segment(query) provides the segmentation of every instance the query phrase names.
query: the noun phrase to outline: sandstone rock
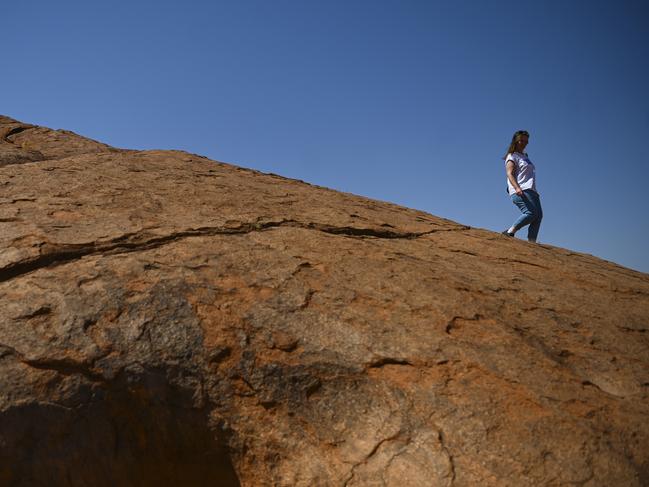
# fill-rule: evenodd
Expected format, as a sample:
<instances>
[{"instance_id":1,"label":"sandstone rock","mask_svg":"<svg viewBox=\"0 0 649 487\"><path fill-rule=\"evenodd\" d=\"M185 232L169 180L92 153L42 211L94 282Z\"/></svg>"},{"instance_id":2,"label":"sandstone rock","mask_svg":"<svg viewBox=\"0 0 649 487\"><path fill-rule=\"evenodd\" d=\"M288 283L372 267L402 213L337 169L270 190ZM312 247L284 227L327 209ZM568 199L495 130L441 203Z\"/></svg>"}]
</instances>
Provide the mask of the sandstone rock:
<instances>
[{"instance_id":1,"label":"sandstone rock","mask_svg":"<svg viewBox=\"0 0 649 487\"><path fill-rule=\"evenodd\" d=\"M87 153L110 152L119 152L119 150L65 130L57 130L21 123L8 117L0 116L0 167L6 165L37 161L47 159L54 159Z\"/></svg>"},{"instance_id":2,"label":"sandstone rock","mask_svg":"<svg viewBox=\"0 0 649 487\"><path fill-rule=\"evenodd\" d=\"M0 160L16 161L0 171L0 485L44 486L163 485L517 486L530 485L638 486L649 485L649 276L589 256L546 245L533 245L417 211L173 151L121 151L76 135L27 125L2 117Z\"/></svg>"}]
</instances>

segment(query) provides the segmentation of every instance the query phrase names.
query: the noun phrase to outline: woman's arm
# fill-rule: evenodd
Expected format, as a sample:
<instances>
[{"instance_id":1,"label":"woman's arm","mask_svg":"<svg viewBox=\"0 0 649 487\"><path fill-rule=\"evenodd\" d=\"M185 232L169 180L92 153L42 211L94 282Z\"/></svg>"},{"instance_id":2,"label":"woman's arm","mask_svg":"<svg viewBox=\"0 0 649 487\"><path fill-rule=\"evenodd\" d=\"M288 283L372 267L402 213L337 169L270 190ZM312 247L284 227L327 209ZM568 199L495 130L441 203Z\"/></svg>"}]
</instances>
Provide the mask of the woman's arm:
<instances>
[{"instance_id":1,"label":"woman's arm","mask_svg":"<svg viewBox=\"0 0 649 487\"><path fill-rule=\"evenodd\" d=\"M522 196L523 192L517 182L516 178L514 174L515 166L514 162L510 160L511 161L507 161L506 168L507 177L509 181L515 190L517 195Z\"/></svg>"}]
</instances>

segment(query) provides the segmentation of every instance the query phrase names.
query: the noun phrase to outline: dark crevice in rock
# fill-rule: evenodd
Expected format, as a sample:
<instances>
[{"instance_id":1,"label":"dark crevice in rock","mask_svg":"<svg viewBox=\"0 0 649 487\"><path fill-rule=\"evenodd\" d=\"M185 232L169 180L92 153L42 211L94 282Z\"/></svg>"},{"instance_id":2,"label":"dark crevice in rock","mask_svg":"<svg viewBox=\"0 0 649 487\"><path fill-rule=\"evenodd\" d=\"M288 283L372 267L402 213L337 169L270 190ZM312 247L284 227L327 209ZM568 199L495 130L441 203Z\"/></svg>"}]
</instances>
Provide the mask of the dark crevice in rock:
<instances>
[{"instance_id":1,"label":"dark crevice in rock","mask_svg":"<svg viewBox=\"0 0 649 487\"><path fill-rule=\"evenodd\" d=\"M39 402L16 405L4 411L0 429L0 485L18 487L64 486L69 487L106 486L143 487L165 485L238 487L240 483L231 462L227 429L219 428L214 433L207 410L193 407L193 390L172 385L162 372L148 370L137 376L123 375L109 384L91 386L89 393L91 399L82 401L76 406Z\"/></svg>"},{"instance_id":2,"label":"dark crevice in rock","mask_svg":"<svg viewBox=\"0 0 649 487\"><path fill-rule=\"evenodd\" d=\"M25 131L27 130L37 128L33 126L20 126L14 128L10 130L5 134L4 135L4 141L13 144L13 141L9 140L9 137Z\"/></svg>"},{"instance_id":3,"label":"dark crevice in rock","mask_svg":"<svg viewBox=\"0 0 649 487\"><path fill-rule=\"evenodd\" d=\"M9 129L0 127L0 143L10 144L10 148L6 147L0 151L0 167L33 162L41 161L46 158L40 151L28 149L10 139L11 136L19 134L27 130L33 129L38 127L27 125L21 125Z\"/></svg>"},{"instance_id":4,"label":"dark crevice in rock","mask_svg":"<svg viewBox=\"0 0 649 487\"><path fill-rule=\"evenodd\" d=\"M646 328L635 328L627 326L618 326L618 330L619 329L625 332L636 333L645 333L649 330Z\"/></svg>"},{"instance_id":5,"label":"dark crevice in rock","mask_svg":"<svg viewBox=\"0 0 649 487\"><path fill-rule=\"evenodd\" d=\"M605 392L596 384L588 380L582 380L581 383L582 387L591 387L596 389L600 391L601 392Z\"/></svg>"},{"instance_id":6,"label":"dark crevice in rock","mask_svg":"<svg viewBox=\"0 0 649 487\"><path fill-rule=\"evenodd\" d=\"M34 318L38 316L44 316L50 314L52 310L50 306L45 305L38 307L38 308L27 313L17 317L17 319L29 319Z\"/></svg>"},{"instance_id":7,"label":"dark crevice in rock","mask_svg":"<svg viewBox=\"0 0 649 487\"><path fill-rule=\"evenodd\" d=\"M378 451L382 445L388 442L397 440L401 436L402 432L398 430L398 432L391 436L383 439L378 442L369 453L366 457L360 464L366 464ZM405 442L408 443L408 441Z\"/></svg>"},{"instance_id":8,"label":"dark crevice in rock","mask_svg":"<svg viewBox=\"0 0 649 487\"><path fill-rule=\"evenodd\" d=\"M346 227L339 227L328 225L316 224L312 223L305 225L296 222L296 226L302 228L314 229L322 232L336 235L340 235L360 237L372 237L384 239L413 239L428 234L429 232L422 233L400 232L396 232L389 230L384 230L368 228Z\"/></svg>"},{"instance_id":9,"label":"dark crevice in rock","mask_svg":"<svg viewBox=\"0 0 649 487\"><path fill-rule=\"evenodd\" d=\"M445 333L450 335L453 329L457 327L457 321L459 320L475 322L476 321L480 321L483 317L476 313L473 317L469 317L455 316L448 322L445 328Z\"/></svg>"},{"instance_id":10,"label":"dark crevice in rock","mask_svg":"<svg viewBox=\"0 0 649 487\"><path fill-rule=\"evenodd\" d=\"M314 229L326 233L338 235L343 235L353 237L371 237L383 239L399 239L410 240L415 239L436 233L455 231L463 231L469 229L469 227L448 228L431 230L424 232L396 232L388 230L381 230L370 228L340 227L313 223L305 224L297 222L292 223L287 226L294 226L299 228Z\"/></svg>"},{"instance_id":11,"label":"dark crevice in rock","mask_svg":"<svg viewBox=\"0 0 649 487\"><path fill-rule=\"evenodd\" d=\"M12 356L18 361L26 365L37 369L53 371L64 376L76 375L80 375L92 382L105 382L105 377L92 371L90 366L86 364L67 359L56 359L52 358L42 359L26 359L23 354L10 346L0 343L0 358L7 356Z\"/></svg>"},{"instance_id":12,"label":"dark crevice in rock","mask_svg":"<svg viewBox=\"0 0 649 487\"><path fill-rule=\"evenodd\" d=\"M453 485L456 479L456 474L455 463L454 459L445 443L445 436L442 430L438 430L438 439L440 443L441 448L447 455L450 467L451 478L450 479L450 484Z\"/></svg>"},{"instance_id":13,"label":"dark crevice in rock","mask_svg":"<svg viewBox=\"0 0 649 487\"><path fill-rule=\"evenodd\" d=\"M0 343L0 359L1 359L6 356L20 356L20 355L14 348L4 344Z\"/></svg>"},{"instance_id":14,"label":"dark crevice in rock","mask_svg":"<svg viewBox=\"0 0 649 487\"><path fill-rule=\"evenodd\" d=\"M501 258L497 260L503 261L506 263L517 263L531 266L546 270L549 268L535 263L530 262L517 259L505 258Z\"/></svg>"},{"instance_id":15,"label":"dark crevice in rock","mask_svg":"<svg viewBox=\"0 0 649 487\"><path fill-rule=\"evenodd\" d=\"M413 364L407 360L389 357L385 357L372 362L366 368L378 368L382 367L386 365L399 365L412 366Z\"/></svg>"},{"instance_id":16,"label":"dark crevice in rock","mask_svg":"<svg viewBox=\"0 0 649 487\"><path fill-rule=\"evenodd\" d=\"M344 235L354 237L371 237L393 239L412 239L442 231L455 231L461 229L453 229L435 230L419 233L399 233L374 229L346 227L338 227L313 223L307 224L292 220L284 220L277 222L253 223L247 223L234 227L208 227L188 230L160 237L146 238L147 234L128 234L107 242L94 243L89 245L43 245L42 252L40 256L15 263L7 266L0 270L0 282L4 282L14 278L40 269L59 265L88 256L102 254L108 255L127 252L149 250L190 237L243 234L285 226L319 231L337 235Z\"/></svg>"},{"instance_id":17,"label":"dark crevice in rock","mask_svg":"<svg viewBox=\"0 0 649 487\"><path fill-rule=\"evenodd\" d=\"M208 355L207 359L210 364L217 364L223 361L231 355L232 351L231 347L225 346L215 346Z\"/></svg>"},{"instance_id":18,"label":"dark crevice in rock","mask_svg":"<svg viewBox=\"0 0 649 487\"><path fill-rule=\"evenodd\" d=\"M74 249L69 248L39 256L39 257L23 261L7 266L0 271L0 282L4 282L19 276L44 268L78 259L90 254L95 253L93 247L78 247Z\"/></svg>"},{"instance_id":19,"label":"dark crevice in rock","mask_svg":"<svg viewBox=\"0 0 649 487\"><path fill-rule=\"evenodd\" d=\"M460 253L474 257L480 256L479 255L479 254L465 250L459 249L454 249L449 248L445 249L448 250L450 252L456 253Z\"/></svg>"},{"instance_id":20,"label":"dark crevice in rock","mask_svg":"<svg viewBox=\"0 0 649 487\"><path fill-rule=\"evenodd\" d=\"M31 360L21 359L21 362L31 367L43 370L48 370L56 372L62 375L81 375L92 382L102 382L106 379L100 374L95 373L90 370L87 365L68 360L46 359L48 360Z\"/></svg>"},{"instance_id":21,"label":"dark crevice in rock","mask_svg":"<svg viewBox=\"0 0 649 487\"><path fill-rule=\"evenodd\" d=\"M349 476L345 481L343 485L346 487L354 478L356 474L356 470L360 467L367 464L374 455L378 452L382 445L388 442L394 441L399 439L403 432L399 431L392 436L384 438L377 442L372 449L366 456L363 460L353 466L350 472ZM409 442L406 440L406 444Z\"/></svg>"}]
</instances>

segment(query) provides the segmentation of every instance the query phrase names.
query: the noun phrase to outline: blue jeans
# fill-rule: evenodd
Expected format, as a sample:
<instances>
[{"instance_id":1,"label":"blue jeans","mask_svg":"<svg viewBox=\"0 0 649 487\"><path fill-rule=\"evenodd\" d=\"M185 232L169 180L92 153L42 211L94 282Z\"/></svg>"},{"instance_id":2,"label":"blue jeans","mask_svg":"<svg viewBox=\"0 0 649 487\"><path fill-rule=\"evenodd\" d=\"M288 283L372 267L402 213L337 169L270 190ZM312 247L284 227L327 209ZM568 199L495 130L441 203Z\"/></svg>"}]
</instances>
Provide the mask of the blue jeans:
<instances>
[{"instance_id":1,"label":"blue jeans","mask_svg":"<svg viewBox=\"0 0 649 487\"><path fill-rule=\"evenodd\" d=\"M536 241L543 215L539 194L532 190L523 190L523 197L516 194L511 195L512 201L520 210L522 214L516 221L513 226L516 231L529 224L528 233L528 240Z\"/></svg>"}]
</instances>

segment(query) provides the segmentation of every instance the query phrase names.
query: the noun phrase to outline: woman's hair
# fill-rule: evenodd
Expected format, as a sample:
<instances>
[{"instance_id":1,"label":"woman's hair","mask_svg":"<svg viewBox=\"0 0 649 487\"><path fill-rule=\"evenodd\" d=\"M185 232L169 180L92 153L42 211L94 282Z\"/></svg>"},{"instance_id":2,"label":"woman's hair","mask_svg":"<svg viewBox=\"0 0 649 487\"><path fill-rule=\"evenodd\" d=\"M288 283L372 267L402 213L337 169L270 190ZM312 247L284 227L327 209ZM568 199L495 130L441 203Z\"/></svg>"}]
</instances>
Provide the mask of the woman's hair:
<instances>
[{"instance_id":1,"label":"woman's hair","mask_svg":"<svg viewBox=\"0 0 649 487\"><path fill-rule=\"evenodd\" d=\"M511 153L515 152L515 148L516 144L521 137L525 136L529 137L529 133L524 130L520 130L515 132L512 138L512 140L505 154L504 159L506 159L507 155Z\"/></svg>"}]
</instances>

